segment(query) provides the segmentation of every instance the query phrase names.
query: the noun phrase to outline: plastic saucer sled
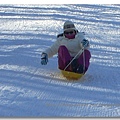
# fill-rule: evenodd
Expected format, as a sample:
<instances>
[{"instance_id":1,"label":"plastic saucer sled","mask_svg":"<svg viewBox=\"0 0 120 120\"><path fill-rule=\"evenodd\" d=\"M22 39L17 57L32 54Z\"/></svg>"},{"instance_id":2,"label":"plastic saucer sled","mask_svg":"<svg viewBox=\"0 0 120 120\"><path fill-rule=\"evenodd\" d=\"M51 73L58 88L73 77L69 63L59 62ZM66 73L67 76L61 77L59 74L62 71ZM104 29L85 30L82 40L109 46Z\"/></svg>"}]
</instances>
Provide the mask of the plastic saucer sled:
<instances>
[{"instance_id":1,"label":"plastic saucer sled","mask_svg":"<svg viewBox=\"0 0 120 120\"><path fill-rule=\"evenodd\" d=\"M73 72L62 70L61 71L62 75L68 79L71 80L77 80L81 78L84 74L80 74Z\"/></svg>"}]
</instances>

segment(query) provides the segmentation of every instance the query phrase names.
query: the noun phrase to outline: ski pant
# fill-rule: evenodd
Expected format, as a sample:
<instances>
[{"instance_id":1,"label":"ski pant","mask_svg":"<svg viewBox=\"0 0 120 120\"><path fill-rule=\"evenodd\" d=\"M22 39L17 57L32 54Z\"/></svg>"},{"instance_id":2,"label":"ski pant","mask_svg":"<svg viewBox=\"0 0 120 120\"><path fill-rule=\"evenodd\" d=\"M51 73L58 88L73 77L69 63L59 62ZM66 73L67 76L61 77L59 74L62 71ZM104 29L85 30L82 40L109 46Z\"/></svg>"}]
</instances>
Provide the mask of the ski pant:
<instances>
[{"instance_id":1,"label":"ski pant","mask_svg":"<svg viewBox=\"0 0 120 120\"><path fill-rule=\"evenodd\" d=\"M58 50L58 63L59 69L64 70L65 68L73 58L73 57L70 56L68 49L64 46L60 46ZM81 65L83 65L85 68L84 74L86 72L89 66L90 62L89 63L91 56L90 51L88 50L84 50L84 51L77 59L78 66ZM66 69L66 71L71 71L72 73L72 69L71 66L68 66Z\"/></svg>"}]
</instances>

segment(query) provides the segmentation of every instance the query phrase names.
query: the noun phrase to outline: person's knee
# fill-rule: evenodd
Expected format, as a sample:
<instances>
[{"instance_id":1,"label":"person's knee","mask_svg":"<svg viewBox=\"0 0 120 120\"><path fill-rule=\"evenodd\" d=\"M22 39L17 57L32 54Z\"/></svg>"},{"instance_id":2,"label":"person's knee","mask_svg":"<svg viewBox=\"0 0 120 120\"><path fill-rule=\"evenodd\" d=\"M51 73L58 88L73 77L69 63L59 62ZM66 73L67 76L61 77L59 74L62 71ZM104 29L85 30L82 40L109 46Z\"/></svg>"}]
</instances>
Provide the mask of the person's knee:
<instances>
[{"instance_id":1,"label":"person's knee","mask_svg":"<svg viewBox=\"0 0 120 120\"><path fill-rule=\"evenodd\" d=\"M62 45L58 48L60 49L64 50L62 49L67 49L66 46Z\"/></svg>"}]
</instances>

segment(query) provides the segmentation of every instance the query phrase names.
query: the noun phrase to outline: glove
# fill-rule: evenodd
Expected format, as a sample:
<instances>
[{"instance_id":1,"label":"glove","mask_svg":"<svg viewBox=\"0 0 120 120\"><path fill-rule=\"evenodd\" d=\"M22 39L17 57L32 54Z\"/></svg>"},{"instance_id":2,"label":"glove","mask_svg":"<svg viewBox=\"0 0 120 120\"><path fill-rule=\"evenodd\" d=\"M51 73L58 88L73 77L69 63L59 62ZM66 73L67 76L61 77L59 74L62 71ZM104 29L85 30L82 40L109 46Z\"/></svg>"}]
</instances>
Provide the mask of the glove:
<instances>
[{"instance_id":1,"label":"glove","mask_svg":"<svg viewBox=\"0 0 120 120\"><path fill-rule=\"evenodd\" d=\"M83 39L81 43L83 47L86 47L84 48L89 47L89 41L85 39Z\"/></svg>"},{"instance_id":2,"label":"glove","mask_svg":"<svg viewBox=\"0 0 120 120\"><path fill-rule=\"evenodd\" d=\"M42 65L46 65L48 61L48 55L46 53L42 53L41 58L41 63Z\"/></svg>"}]
</instances>

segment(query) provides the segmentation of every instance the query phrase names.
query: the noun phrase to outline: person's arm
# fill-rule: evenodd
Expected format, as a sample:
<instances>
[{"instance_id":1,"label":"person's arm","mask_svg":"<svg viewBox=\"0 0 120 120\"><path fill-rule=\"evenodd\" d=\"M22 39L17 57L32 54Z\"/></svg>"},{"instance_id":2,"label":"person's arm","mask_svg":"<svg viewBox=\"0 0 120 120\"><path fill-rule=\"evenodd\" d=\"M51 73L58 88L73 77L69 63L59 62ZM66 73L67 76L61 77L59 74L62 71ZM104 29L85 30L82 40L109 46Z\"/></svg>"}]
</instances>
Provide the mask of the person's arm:
<instances>
[{"instance_id":1,"label":"person's arm","mask_svg":"<svg viewBox=\"0 0 120 120\"><path fill-rule=\"evenodd\" d=\"M84 45L85 49L89 49L89 42L85 37L85 33L84 32L80 32L79 35L80 42L80 46L83 47Z\"/></svg>"},{"instance_id":2,"label":"person's arm","mask_svg":"<svg viewBox=\"0 0 120 120\"><path fill-rule=\"evenodd\" d=\"M53 57L53 55L57 54L58 50L60 45L59 46L59 41L57 40L54 44L43 52L44 54L45 52L48 56L48 58Z\"/></svg>"},{"instance_id":3,"label":"person's arm","mask_svg":"<svg viewBox=\"0 0 120 120\"><path fill-rule=\"evenodd\" d=\"M53 45L44 51L42 52L41 57L41 63L42 65L46 65L48 62L48 58L52 57L53 55L57 54L60 44L58 39Z\"/></svg>"}]
</instances>

